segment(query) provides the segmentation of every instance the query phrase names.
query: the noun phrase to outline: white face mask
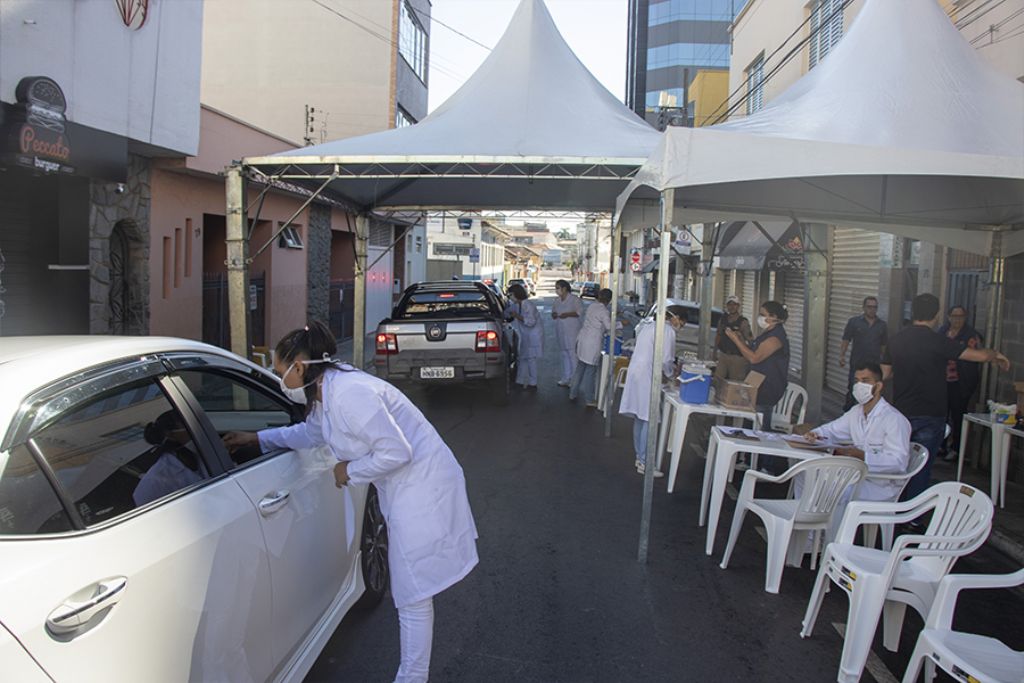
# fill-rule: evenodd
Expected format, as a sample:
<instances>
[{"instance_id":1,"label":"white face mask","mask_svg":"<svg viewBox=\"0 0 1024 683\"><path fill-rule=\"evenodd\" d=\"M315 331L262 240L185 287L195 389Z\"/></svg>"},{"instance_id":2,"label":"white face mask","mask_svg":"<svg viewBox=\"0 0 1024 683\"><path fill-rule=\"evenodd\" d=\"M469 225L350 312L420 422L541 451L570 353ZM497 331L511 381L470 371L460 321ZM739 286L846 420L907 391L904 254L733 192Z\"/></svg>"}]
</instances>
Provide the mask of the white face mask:
<instances>
[{"instance_id":1,"label":"white face mask","mask_svg":"<svg viewBox=\"0 0 1024 683\"><path fill-rule=\"evenodd\" d=\"M295 403L302 405L307 405L307 398L305 389L315 383L317 379L299 387L293 388L286 386L285 379L295 366L294 362L279 379L280 388L283 394L290 400ZM335 362L325 354L325 358L318 360L306 360L294 361L300 363L306 365Z\"/></svg>"},{"instance_id":2,"label":"white face mask","mask_svg":"<svg viewBox=\"0 0 1024 683\"><path fill-rule=\"evenodd\" d=\"M874 385L860 382L854 384L852 391L853 396L858 403L858 404L863 405L871 401L874 395Z\"/></svg>"},{"instance_id":3,"label":"white face mask","mask_svg":"<svg viewBox=\"0 0 1024 683\"><path fill-rule=\"evenodd\" d=\"M759 315L757 319L757 323L760 328L764 328L768 327L769 323L768 319L764 315Z\"/></svg>"}]
</instances>

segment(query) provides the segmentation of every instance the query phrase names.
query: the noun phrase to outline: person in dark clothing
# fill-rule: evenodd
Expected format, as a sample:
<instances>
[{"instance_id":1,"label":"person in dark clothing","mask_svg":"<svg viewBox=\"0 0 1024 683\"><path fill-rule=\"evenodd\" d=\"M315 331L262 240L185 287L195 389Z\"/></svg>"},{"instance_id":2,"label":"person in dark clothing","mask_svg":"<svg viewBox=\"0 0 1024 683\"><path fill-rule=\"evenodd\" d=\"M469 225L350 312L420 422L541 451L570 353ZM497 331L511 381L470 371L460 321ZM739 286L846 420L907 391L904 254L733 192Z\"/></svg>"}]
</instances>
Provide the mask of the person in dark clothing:
<instances>
[{"instance_id":1,"label":"person in dark clothing","mask_svg":"<svg viewBox=\"0 0 1024 683\"><path fill-rule=\"evenodd\" d=\"M882 365L884 376L893 378L894 405L911 422L911 441L921 444L928 450L929 456L925 466L908 483L901 498L906 501L922 493L930 485L932 464L943 441L946 416L948 409L946 379L948 362L957 360L975 363L996 362L1004 371L1010 368L1009 360L1002 354L992 349L964 348L956 341L934 331L939 319L940 307L937 297L931 294L921 294L914 298L912 305L912 323L890 339Z\"/></svg>"},{"instance_id":2,"label":"person in dark clothing","mask_svg":"<svg viewBox=\"0 0 1024 683\"><path fill-rule=\"evenodd\" d=\"M783 397L787 388L790 353L789 343L784 324L788 317L788 312L784 305L775 301L767 301L761 306L757 322L761 333L753 342L747 342L738 331L727 328L726 334L750 365L750 370L764 375L765 379L757 393L757 411L762 414L762 427L769 431L772 427L771 415L775 406Z\"/></svg>"},{"instance_id":3,"label":"person in dark clothing","mask_svg":"<svg viewBox=\"0 0 1024 683\"><path fill-rule=\"evenodd\" d=\"M950 360L947 364L946 376L947 398L947 423L951 428L950 438L944 445L947 460L957 459L961 433L962 419L975 392L980 381L980 367L975 363L958 360ZM961 348L979 349L984 341L980 333L967 323L967 310L961 306L953 306L948 312L948 321L938 329L938 333L960 344Z\"/></svg>"},{"instance_id":4,"label":"person in dark clothing","mask_svg":"<svg viewBox=\"0 0 1024 683\"><path fill-rule=\"evenodd\" d=\"M839 357L839 366L845 368L847 351L851 345L848 382L845 407L848 411L856 402L851 392L854 382L855 368L864 363L881 363L888 336L886 322L877 317L878 301L876 297L870 296L864 299L862 303L863 314L849 319L844 330Z\"/></svg>"},{"instance_id":5,"label":"person in dark clothing","mask_svg":"<svg viewBox=\"0 0 1024 683\"><path fill-rule=\"evenodd\" d=\"M736 330L749 343L753 338L748 320L740 312L740 298L735 294L729 296L726 301L726 314L721 317L717 327L714 356L717 363L715 370L715 376L730 380L743 381L747 375L749 364L741 355L734 342L726 336L725 331L729 329Z\"/></svg>"}]
</instances>

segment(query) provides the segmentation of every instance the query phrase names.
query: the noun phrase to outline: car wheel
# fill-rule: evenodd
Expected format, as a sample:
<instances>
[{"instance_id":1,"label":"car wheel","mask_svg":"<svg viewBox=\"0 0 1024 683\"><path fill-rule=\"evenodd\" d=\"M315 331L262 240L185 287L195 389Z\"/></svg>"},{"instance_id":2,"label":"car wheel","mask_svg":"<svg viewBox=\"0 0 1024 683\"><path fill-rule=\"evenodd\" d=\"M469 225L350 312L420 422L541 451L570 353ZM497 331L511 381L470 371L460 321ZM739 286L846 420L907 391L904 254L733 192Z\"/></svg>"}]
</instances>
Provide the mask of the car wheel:
<instances>
[{"instance_id":1,"label":"car wheel","mask_svg":"<svg viewBox=\"0 0 1024 683\"><path fill-rule=\"evenodd\" d=\"M387 526L381 510L377 490L371 485L368 489L361 536L361 568L365 589L364 593L355 605L356 609L370 609L380 603L387 590L389 583L388 551L389 547Z\"/></svg>"}]
</instances>

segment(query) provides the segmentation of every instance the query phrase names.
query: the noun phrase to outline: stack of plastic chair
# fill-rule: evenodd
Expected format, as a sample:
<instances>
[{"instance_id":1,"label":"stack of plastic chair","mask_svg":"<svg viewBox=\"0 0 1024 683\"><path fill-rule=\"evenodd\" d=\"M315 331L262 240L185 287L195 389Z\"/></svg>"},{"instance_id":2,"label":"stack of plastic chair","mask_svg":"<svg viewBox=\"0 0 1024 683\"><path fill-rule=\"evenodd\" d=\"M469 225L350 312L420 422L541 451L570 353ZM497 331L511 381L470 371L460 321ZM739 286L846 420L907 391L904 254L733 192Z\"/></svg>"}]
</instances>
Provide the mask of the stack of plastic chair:
<instances>
[{"instance_id":1,"label":"stack of plastic chair","mask_svg":"<svg viewBox=\"0 0 1024 683\"><path fill-rule=\"evenodd\" d=\"M1016 651L994 638L952 630L952 619L959 592L965 589L1010 588L1024 584L1024 568L1014 573L1003 575L950 575L941 580L935 600L908 664L902 683L916 683L922 664L927 664L925 680L930 682L934 676L933 666L937 665L957 680L985 683L1018 683L1024 680L1024 653Z\"/></svg>"},{"instance_id":2,"label":"stack of plastic chair","mask_svg":"<svg viewBox=\"0 0 1024 683\"><path fill-rule=\"evenodd\" d=\"M787 433L791 433L794 426L803 423L805 418L808 399L806 389L792 382L788 382L784 396L776 405L771 415L772 423L768 428ZM797 416L794 421L794 408L798 401L800 406Z\"/></svg>"},{"instance_id":3,"label":"stack of plastic chair","mask_svg":"<svg viewBox=\"0 0 1024 683\"><path fill-rule=\"evenodd\" d=\"M993 503L982 491L958 482L946 482L935 485L910 501L889 503L853 502L848 505L836 541L827 545L803 623L801 637L811 636L825 593L833 582L848 594L849 610L840 665L837 679L839 683L853 683L859 680L871 648L879 617L883 615L883 644L890 651L897 651L906 606L910 604L923 618L929 613L941 580L959 557L969 554L982 545L990 532L993 513ZM931 518L923 534L898 536L890 552L854 545L857 527L866 524L893 524L910 522L930 513Z\"/></svg>"},{"instance_id":4,"label":"stack of plastic chair","mask_svg":"<svg viewBox=\"0 0 1024 683\"><path fill-rule=\"evenodd\" d=\"M867 467L861 460L845 457L817 457L800 462L779 476L773 476L754 470L749 470L745 473L735 512L731 530L721 567L727 568L746 514L749 510L759 516L765 525L768 548L765 585L766 592L777 594L791 543L796 545L802 555L807 532L823 532L829 528L833 514L847 488L858 483L867 473ZM753 496L757 482L786 483L801 473L804 477L804 486L798 499L758 499Z\"/></svg>"},{"instance_id":5,"label":"stack of plastic chair","mask_svg":"<svg viewBox=\"0 0 1024 683\"><path fill-rule=\"evenodd\" d=\"M923 468L928 458L928 450L923 446L916 443L911 443L907 471L902 474L869 474L864 478L869 481L890 481L902 483L899 490L891 500L898 500L909 480ZM877 532L881 527L882 539L882 549L888 551L892 546L895 527L891 524L877 525L871 524L865 526L863 530L864 540L864 545L871 548L875 547Z\"/></svg>"}]
</instances>

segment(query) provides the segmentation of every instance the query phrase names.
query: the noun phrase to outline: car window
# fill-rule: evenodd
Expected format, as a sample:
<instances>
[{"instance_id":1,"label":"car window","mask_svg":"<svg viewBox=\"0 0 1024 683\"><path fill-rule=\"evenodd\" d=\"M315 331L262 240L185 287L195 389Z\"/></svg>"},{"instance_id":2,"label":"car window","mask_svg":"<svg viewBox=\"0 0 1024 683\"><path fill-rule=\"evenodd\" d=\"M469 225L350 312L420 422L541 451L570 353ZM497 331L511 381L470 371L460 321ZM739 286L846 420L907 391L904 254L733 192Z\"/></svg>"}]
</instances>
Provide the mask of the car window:
<instances>
[{"instance_id":1,"label":"car window","mask_svg":"<svg viewBox=\"0 0 1024 683\"><path fill-rule=\"evenodd\" d=\"M416 319L458 316L476 316L492 314L492 303L483 291L434 291L411 294L399 307L396 318L401 319Z\"/></svg>"},{"instance_id":2,"label":"car window","mask_svg":"<svg viewBox=\"0 0 1024 683\"><path fill-rule=\"evenodd\" d=\"M77 406L31 435L30 443L46 461L86 526L101 523L198 483L210 477L208 467L203 461L186 422L164 393L157 381L151 379L99 393L92 399Z\"/></svg>"},{"instance_id":3,"label":"car window","mask_svg":"<svg viewBox=\"0 0 1024 683\"><path fill-rule=\"evenodd\" d=\"M0 535L16 535L53 533L72 530L72 524L55 491L26 446L20 445L0 454Z\"/></svg>"},{"instance_id":4,"label":"car window","mask_svg":"<svg viewBox=\"0 0 1024 683\"><path fill-rule=\"evenodd\" d=\"M185 382L216 431L221 435L233 431L255 432L263 429L286 426L293 422L290 405L232 374L209 369L182 370L177 375ZM229 454L236 465L246 463L263 455L257 447L241 449Z\"/></svg>"}]
</instances>

